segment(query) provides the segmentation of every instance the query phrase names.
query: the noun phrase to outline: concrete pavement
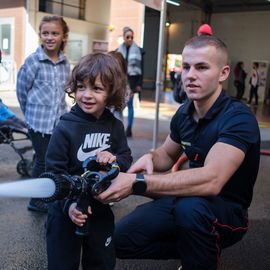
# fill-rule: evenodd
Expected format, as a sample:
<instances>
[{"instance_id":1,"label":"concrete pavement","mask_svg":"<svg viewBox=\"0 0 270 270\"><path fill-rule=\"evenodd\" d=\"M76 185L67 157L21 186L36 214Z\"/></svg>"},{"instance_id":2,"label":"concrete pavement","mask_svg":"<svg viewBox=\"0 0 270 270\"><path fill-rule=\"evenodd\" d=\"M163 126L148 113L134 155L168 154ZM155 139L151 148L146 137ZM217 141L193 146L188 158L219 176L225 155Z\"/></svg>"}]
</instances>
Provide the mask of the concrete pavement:
<instances>
[{"instance_id":1,"label":"concrete pavement","mask_svg":"<svg viewBox=\"0 0 270 270\"><path fill-rule=\"evenodd\" d=\"M6 199L0 198L0 270L46 270L45 231L44 226L45 216L27 211L26 206L29 199ZM269 156L262 156L261 160L260 169L254 193L254 198L249 212L250 218L250 229L244 239L232 247L224 251L221 258L221 270L266 270L270 269L270 261L269 257L270 243L270 202L269 198L270 190L269 173L270 175ZM142 101L140 107L136 109L133 136L134 137L128 140L135 160L143 154L152 148L153 126L155 114L154 111L155 105L148 96L147 99ZM116 270L162 270L177 269L180 263L178 260L161 261L155 260L118 260ZM16 171L16 164L18 157L8 145L0 145L0 183L6 181L21 179ZM178 104L172 104L162 103L160 109L160 117L158 139L158 145L165 139L169 131L169 122L172 115L177 108ZM148 200L148 199L137 196L130 196L130 197L114 205L113 210L117 220L131 211L138 205ZM17 115L21 117L14 91L0 91L0 97ZM270 133L269 128L262 128L261 133L264 141L270 141Z\"/></svg>"}]
</instances>

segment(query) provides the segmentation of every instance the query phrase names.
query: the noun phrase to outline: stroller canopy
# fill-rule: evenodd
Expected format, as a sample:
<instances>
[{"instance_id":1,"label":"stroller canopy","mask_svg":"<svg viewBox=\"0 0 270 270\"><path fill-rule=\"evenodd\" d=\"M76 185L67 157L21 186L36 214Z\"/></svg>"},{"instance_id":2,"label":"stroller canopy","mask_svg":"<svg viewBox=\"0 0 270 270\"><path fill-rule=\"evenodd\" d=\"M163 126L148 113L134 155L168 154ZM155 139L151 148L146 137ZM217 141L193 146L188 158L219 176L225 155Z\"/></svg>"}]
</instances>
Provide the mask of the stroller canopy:
<instances>
[{"instance_id":1,"label":"stroller canopy","mask_svg":"<svg viewBox=\"0 0 270 270\"><path fill-rule=\"evenodd\" d=\"M27 127L26 123L22 120L17 117L2 101L0 98L0 127L4 127L3 126L12 128L20 130L25 130Z\"/></svg>"},{"instance_id":2,"label":"stroller canopy","mask_svg":"<svg viewBox=\"0 0 270 270\"><path fill-rule=\"evenodd\" d=\"M14 117L16 117L16 115L10 110L8 108L2 101L0 98L0 122L6 121L8 119Z\"/></svg>"}]
</instances>

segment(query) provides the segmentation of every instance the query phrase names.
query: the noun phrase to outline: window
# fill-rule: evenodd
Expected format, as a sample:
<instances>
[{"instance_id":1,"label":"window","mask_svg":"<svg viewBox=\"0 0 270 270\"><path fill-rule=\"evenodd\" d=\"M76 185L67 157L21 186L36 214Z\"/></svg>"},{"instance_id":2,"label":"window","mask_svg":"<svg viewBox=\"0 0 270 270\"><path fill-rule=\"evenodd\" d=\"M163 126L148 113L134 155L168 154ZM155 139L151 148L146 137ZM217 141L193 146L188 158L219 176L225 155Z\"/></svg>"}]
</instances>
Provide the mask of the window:
<instances>
[{"instance_id":1,"label":"window","mask_svg":"<svg viewBox=\"0 0 270 270\"><path fill-rule=\"evenodd\" d=\"M1 45L0 47L4 53L4 54L9 55L11 54L11 25L9 24L0 24L0 37Z\"/></svg>"},{"instance_id":2,"label":"window","mask_svg":"<svg viewBox=\"0 0 270 270\"><path fill-rule=\"evenodd\" d=\"M83 55L86 55L88 51L88 36L87 34L83 34L75 33L70 32L68 40L67 45L65 48L65 53L69 60L71 64L71 65L75 65Z\"/></svg>"},{"instance_id":3,"label":"window","mask_svg":"<svg viewBox=\"0 0 270 270\"><path fill-rule=\"evenodd\" d=\"M14 18L10 17L5 17L7 18L0 18L0 47L2 54L2 62L0 65L0 84L4 84L5 83L10 84L14 84L15 72L14 50Z\"/></svg>"},{"instance_id":4,"label":"window","mask_svg":"<svg viewBox=\"0 0 270 270\"><path fill-rule=\"evenodd\" d=\"M82 19L83 21L85 14L85 0L40 0L39 3L39 11L58 15L77 19Z\"/></svg>"}]
</instances>

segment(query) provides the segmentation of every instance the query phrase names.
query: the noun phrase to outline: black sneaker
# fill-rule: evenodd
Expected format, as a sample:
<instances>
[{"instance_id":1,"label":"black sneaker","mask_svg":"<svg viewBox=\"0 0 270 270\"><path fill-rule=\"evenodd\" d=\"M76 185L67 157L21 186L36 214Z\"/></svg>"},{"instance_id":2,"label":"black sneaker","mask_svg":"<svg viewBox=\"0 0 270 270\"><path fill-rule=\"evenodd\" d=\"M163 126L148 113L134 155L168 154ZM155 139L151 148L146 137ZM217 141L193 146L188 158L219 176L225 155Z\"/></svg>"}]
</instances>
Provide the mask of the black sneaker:
<instances>
[{"instance_id":1,"label":"black sneaker","mask_svg":"<svg viewBox=\"0 0 270 270\"><path fill-rule=\"evenodd\" d=\"M40 199L34 199L32 198L29 203L27 207L28 210L33 211L44 213L47 213L48 211L48 205Z\"/></svg>"}]
</instances>

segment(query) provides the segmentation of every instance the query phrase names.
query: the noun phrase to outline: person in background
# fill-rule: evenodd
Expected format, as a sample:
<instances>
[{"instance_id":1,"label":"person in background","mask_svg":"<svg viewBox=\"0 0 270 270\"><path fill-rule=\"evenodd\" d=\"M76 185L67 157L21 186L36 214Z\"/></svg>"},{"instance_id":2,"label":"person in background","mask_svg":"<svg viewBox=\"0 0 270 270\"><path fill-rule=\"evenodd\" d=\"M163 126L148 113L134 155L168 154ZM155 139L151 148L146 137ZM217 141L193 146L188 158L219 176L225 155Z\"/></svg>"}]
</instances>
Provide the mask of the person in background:
<instances>
[{"instance_id":1,"label":"person in background","mask_svg":"<svg viewBox=\"0 0 270 270\"><path fill-rule=\"evenodd\" d=\"M34 165L33 166L32 177L37 179L45 170L45 156L51 135L62 114L66 111L66 107L64 86L70 72L70 66L69 62L63 53L63 51L67 41L69 29L63 18L58 16L44 16L41 21L39 27L39 35L41 44L34 53L29 56L25 61L18 72L16 90L19 103L29 130L29 135L31 139L35 153ZM48 206L42 201L38 199L32 198L28 205L28 210L43 212L47 212Z\"/></svg>"},{"instance_id":2,"label":"person in background","mask_svg":"<svg viewBox=\"0 0 270 270\"><path fill-rule=\"evenodd\" d=\"M202 25L198 28L197 33L198 36L203 35L212 36L213 34L211 26L208 24L204 24Z\"/></svg>"},{"instance_id":3,"label":"person in background","mask_svg":"<svg viewBox=\"0 0 270 270\"><path fill-rule=\"evenodd\" d=\"M173 96L175 101L181 104L185 101L187 97L183 86L181 73L182 71L178 73L177 74L174 87L173 90Z\"/></svg>"},{"instance_id":4,"label":"person in background","mask_svg":"<svg viewBox=\"0 0 270 270\"><path fill-rule=\"evenodd\" d=\"M82 164L88 158L96 155L96 161L102 165L113 162L117 162L121 171L126 171L130 166L132 161L131 152L128 146L123 123L114 117L108 108L113 106L117 109L121 109L125 95L126 80L118 61L109 54L95 53L84 56L74 68L66 89L70 97L74 99L75 103L70 112L63 115L54 131L49 144L46 159L46 172L57 174L72 175L80 175L84 173ZM115 255L113 235L114 229L114 215L108 204L103 204L88 195L88 215L84 214L76 208L78 200L74 199L59 200L50 205L47 220L47 231L46 235L47 241L48 270L78 270L81 261L83 269L113 270L115 266ZM87 226L89 235L82 237L75 234L77 226L82 226L85 222L89 219Z\"/></svg>"},{"instance_id":5,"label":"person in background","mask_svg":"<svg viewBox=\"0 0 270 270\"><path fill-rule=\"evenodd\" d=\"M250 85L250 94L248 104L252 104L251 103L254 95L255 99L255 104L257 107L258 103L258 88L260 83L260 79L259 75L258 70L259 65L258 62L254 62L253 65L252 73L249 81Z\"/></svg>"},{"instance_id":6,"label":"person in background","mask_svg":"<svg viewBox=\"0 0 270 270\"><path fill-rule=\"evenodd\" d=\"M176 80L176 73L174 68L172 69L171 69L169 74L171 83L172 85L172 89L174 89Z\"/></svg>"},{"instance_id":7,"label":"person in background","mask_svg":"<svg viewBox=\"0 0 270 270\"><path fill-rule=\"evenodd\" d=\"M134 31L129 27L123 27L123 37L124 41L117 50L122 54L125 59L127 63L128 83L132 93L127 104L128 108L128 121L126 131L126 137L132 137L132 129L134 117L134 110L133 103L134 93L141 93L142 89L143 77L143 57L144 51L133 41L134 37Z\"/></svg>"},{"instance_id":8,"label":"person in background","mask_svg":"<svg viewBox=\"0 0 270 270\"><path fill-rule=\"evenodd\" d=\"M213 36L196 36L186 42L182 53L183 61L182 80L188 99L177 111L171 121L170 127L171 131L162 145L153 151L144 155L131 166L127 173L120 173L113 181L112 185L97 197L102 202L118 201L132 194L147 196L155 199L137 207L134 211L121 219L116 225L114 237L117 257L124 259L180 259L184 270L217 270L219 266L222 249L230 246L242 239L248 229L248 209L252 200L254 186L258 172L260 160L260 132L257 121L250 108L238 100L228 96L222 88L222 83L228 78L230 71L227 46L219 39ZM187 154L190 168L174 172L169 172L183 151Z\"/></svg>"},{"instance_id":9,"label":"person in background","mask_svg":"<svg viewBox=\"0 0 270 270\"><path fill-rule=\"evenodd\" d=\"M245 81L247 74L244 69L244 63L241 61L237 63L234 69L234 86L236 87L237 91L236 98L240 100L241 100L244 94L245 90Z\"/></svg>"}]
</instances>

